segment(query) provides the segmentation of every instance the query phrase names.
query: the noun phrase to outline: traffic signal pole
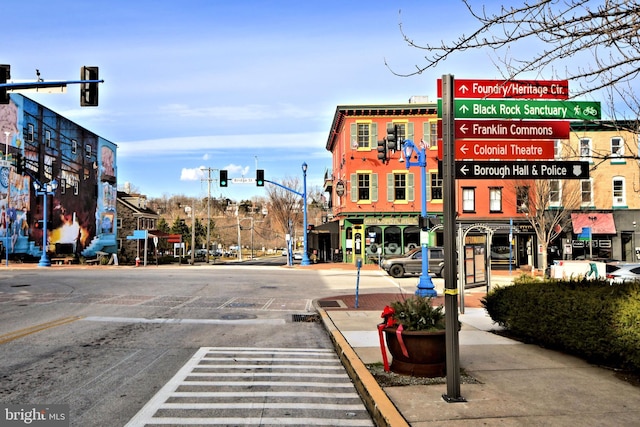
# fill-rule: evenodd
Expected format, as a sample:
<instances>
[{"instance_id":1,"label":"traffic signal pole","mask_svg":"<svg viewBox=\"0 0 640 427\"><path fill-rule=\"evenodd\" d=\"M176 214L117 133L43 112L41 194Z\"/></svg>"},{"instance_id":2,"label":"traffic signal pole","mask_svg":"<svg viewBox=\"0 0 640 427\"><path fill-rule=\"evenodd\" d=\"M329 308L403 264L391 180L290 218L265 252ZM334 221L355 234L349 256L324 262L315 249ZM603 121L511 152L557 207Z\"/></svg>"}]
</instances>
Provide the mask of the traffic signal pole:
<instances>
[{"instance_id":1,"label":"traffic signal pole","mask_svg":"<svg viewBox=\"0 0 640 427\"><path fill-rule=\"evenodd\" d=\"M301 266L307 266L311 264L308 254L308 235L307 208L307 202L306 179L307 166L306 162L302 164L303 176L303 194L295 190L278 183L265 179L264 178L264 182L272 184L291 192L303 198L303 257L301 262ZM289 249L289 256L291 252Z\"/></svg>"}]
</instances>

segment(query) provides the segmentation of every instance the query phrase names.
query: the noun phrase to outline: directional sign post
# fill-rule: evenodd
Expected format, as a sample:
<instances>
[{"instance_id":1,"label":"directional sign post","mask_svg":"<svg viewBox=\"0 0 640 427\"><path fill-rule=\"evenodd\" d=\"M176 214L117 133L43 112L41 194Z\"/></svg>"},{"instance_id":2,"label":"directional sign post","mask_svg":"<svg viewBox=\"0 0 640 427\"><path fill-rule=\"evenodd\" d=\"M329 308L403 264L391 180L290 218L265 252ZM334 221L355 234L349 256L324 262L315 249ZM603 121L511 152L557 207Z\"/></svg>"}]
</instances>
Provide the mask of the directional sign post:
<instances>
[{"instance_id":1,"label":"directional sign post","mask_svg":"<svg viewBox=\"0 0 640 427\"><path fill-rule=\"evenodd\" d=\"M456 179L537 179L544 180L567 179L589 179L589 162L575 161L534 161L530 162L522 161L507 162L485 161L458 161L455 165L455 169Z\"/></svg>"},{"instance_id":2,"label":"directional sign post","mask_svg":"<svg viewBox=\"0 0 640 427\"><path fill-rule=\"evenodd\" d=\"M568 99L569 93L568 80L546 80L542 81L526 80L506 80L460 79L455 79L454 98L472 98L477 99L500 98L541 99ZM438 98L442 98L441 79L438 79L437 88L437 94Z\"/></svg>"},{"instance_id":3,"label":"directional sign post","mask_svg":"<svg viewBox=\"0 0 640 427\"><path fill-rule=\"evenodd\" d=\"M554 159L554 141L500 140L464 140L455 140L455 158L459 160L490 160L494 159L507 160L550 160Z\"/></svg>"},{"instance_id":4,"label":"directional sign post","mask_svg":"<svg viewBox=\"0 0 640 427\"><path fill-rule=\"evenodd\" d=\"M455 99L454 104L456 118L486 118L525 119L596 120L601 118L600 102L588 101L537 100L502 100L484 99L480 100L468 99ZM442 111L441 100L438 100L438 112Z\"/></svg>"},{"instance_id":5,"label":"directional sign post","mask_svg":"<svg viewBox=\"0 0 640 427\"><path fill-rule=\"evenodd\" d=\"M518 120L470 120L460 119L455 121L455 139L467 138L474 139L481 139L485 138L490 139L502 138L507 139L569 139L570 135L570 121ZM442 138L442 128L440 120L437 127L438 133L438 138Z\"/></svg>"}]
</instances>

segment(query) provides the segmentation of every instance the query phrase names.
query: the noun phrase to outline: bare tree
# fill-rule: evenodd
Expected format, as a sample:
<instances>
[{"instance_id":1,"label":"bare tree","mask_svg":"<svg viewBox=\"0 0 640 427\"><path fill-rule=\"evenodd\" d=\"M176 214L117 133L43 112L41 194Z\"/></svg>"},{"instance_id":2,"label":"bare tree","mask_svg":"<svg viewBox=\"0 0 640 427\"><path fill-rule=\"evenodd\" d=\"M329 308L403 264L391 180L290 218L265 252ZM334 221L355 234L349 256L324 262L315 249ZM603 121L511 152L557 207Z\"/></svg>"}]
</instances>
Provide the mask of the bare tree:
<instances>
[{"instance_id":1,"label":"bare tree","mask_svg":"<svg viewBox=\"0 0 640 427\"><path fill-rule=\"evenodd\" d=\"M580 182L575 180L530 180L526 181L514 181L512 189L514 195L507 200L512 200L518 204L517 211L525 214L536 234L538 244L541 245L541 267L544 272L548 264L547 255L549 247L562 232L565 227L570 226L570 215L573 210L579 209L581 202Z\"/></svg>"},{"instance_id":2,"label":"bare tree","mask_svg":"<svg viewBox=\"0 0 640 427\"><path fill-rule=\"evenodd\" d=\"M545 0L525 1L519 6L501 6L497 12L487 11L487 6L477 7L471 5L472 0L462 0L471 15L479 24L469 34L461 34L456 40L422 44L416 42L405 33L401 22L400 31L405 41L411 46L427 52L424 65L417 65L414 71L407 73L393 73L402 76L415 75L440 64L452 56L469 50L488 49L495 55L496 66L505 79L512 79L522 74L531 72L540 74L547 70L555 77L571 80L578 83L578 89L571 91L575 97L603 89L624 103L638 118L640 110L640 103L631 84L640 72L640 3L636 0L603 0L599 2L591 0ZM537 52L530 47L532 43L540 48ZM513 52L525 52L520 58Z\"/></svg>"},{"instance_id":3,"label":"bare tree","mask_svg":"<svg viewBox=\"0 0 640 427\"><path fill-rule=\"evenodd\" d=\"M290 220L294 226L302 222L302 199L299 195L271 183L266 189L269 202L269 213L272 217L275 223L279 225L280 229L284 234L288 233ZM285 178L281 184L286 187L301 193L301 186L299 178Z\"/></svg>"}]
</instances>

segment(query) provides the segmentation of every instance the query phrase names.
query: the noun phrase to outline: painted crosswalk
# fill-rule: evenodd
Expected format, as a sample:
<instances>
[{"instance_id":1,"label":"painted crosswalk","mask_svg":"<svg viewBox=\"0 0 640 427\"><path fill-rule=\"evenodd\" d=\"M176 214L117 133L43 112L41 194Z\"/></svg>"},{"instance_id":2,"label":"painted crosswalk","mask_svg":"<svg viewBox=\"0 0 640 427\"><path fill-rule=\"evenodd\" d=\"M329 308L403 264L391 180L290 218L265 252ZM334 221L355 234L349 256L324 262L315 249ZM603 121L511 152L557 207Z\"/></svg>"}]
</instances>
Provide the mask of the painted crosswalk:
<instances>
[{"instance_id":1,"label":"painted crosswalk","mask_svg":"<svg viewBox=\"0 0 640 427\"><path fill-rule=\"evenodd\" d=\"M332 349L289 348L206 347L198 350L194 355L162 389L130 420L126 427L136 427L148 425L211 425L244 426L248 425L267 426L373 426L371 419L344 369Z\"/></svg>"}]
</instances>

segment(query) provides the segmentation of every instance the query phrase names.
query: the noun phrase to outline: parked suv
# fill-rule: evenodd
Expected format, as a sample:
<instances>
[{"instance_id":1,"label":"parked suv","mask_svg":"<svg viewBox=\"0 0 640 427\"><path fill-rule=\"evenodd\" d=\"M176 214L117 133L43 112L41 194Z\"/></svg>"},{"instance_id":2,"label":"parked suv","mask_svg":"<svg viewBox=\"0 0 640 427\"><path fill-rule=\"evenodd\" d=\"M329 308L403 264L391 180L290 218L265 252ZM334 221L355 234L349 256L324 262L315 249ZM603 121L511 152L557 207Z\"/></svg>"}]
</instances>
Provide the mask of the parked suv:
<instances>
[{"instance_id":1,"label":"parked suv","mask_svg":"<svg viewBox=\"0 0 640 427\"><path fill-rule=\"evenodd\" d=\"M396 278L402 277L406 274L420 274L422 271L422 248L418 247L403 255L384 258L380 266L387 271L387 273ZM428 265L429 273L432 273L438 277L442 277L444 266L444 251L442 247L428 247Z\"/></svg>"}]
</instances>

